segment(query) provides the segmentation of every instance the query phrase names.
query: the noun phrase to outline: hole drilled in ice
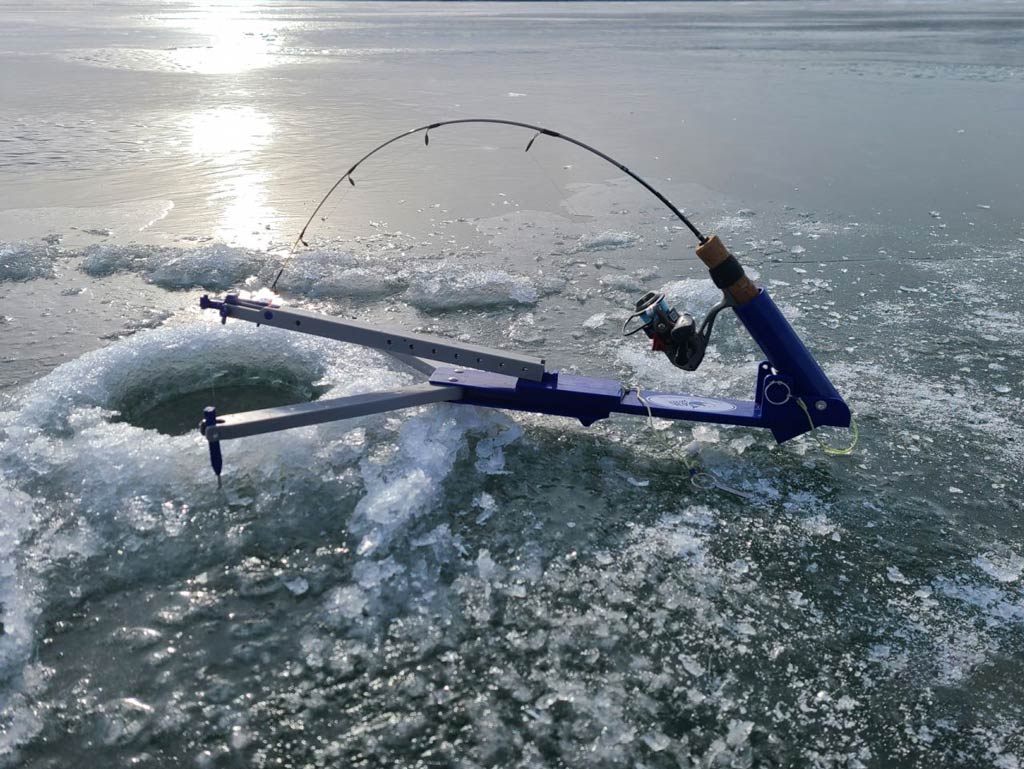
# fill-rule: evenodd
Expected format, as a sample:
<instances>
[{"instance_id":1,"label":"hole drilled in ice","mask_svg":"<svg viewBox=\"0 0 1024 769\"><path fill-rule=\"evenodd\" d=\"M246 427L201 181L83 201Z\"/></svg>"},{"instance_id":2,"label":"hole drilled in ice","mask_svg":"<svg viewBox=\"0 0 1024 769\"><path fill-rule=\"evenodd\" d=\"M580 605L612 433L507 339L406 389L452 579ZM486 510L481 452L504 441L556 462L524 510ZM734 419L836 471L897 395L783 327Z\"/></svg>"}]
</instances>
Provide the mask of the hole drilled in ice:
<instances>
[{"instance_id":1,"label":"hole drilled in ice","mask_svg":"<svg viewBox=\"0 0 1024 769\"><path fill-rule=\"evenodd\" d=\"M145 387L126 393L125 398L119 405L120 419L134 426L158 431L166 435L183 435L195 430L205 407L218 402L229 407L231 413L262 409L315 400L326 390L287 372L254 371L231 372L233 383L217 384L216 377L195 391L178 393L162 398Z\"/></svg>"}]
</instances>

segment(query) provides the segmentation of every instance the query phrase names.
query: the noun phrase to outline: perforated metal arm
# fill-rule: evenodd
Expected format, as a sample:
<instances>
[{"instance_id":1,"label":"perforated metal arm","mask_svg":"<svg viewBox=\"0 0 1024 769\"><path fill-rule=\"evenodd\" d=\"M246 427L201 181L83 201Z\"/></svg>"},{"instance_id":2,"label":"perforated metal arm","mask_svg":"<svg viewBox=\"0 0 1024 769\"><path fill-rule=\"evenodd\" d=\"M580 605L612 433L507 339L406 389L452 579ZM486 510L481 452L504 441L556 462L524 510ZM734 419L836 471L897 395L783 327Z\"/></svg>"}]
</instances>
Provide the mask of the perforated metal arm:
<instances>
[{"instance_id":1,"label":"perforated metal arm","mask_svg":"<svg viewBox=\"0 0 1024 769\"><path fill-rule=\"evenodd\" d=\"M451 365L499 373L532 381L542 381L545 370L545 360L500 350L455 342L451 340L427 335L403 332L350 320L342 320L300 310L275 307L229 294L222 300L213 300L204 295L199 305L205 309L218 309L223 319L231 318L361 345L391 353L399 353Z\"/></svg>"}]
</instances>

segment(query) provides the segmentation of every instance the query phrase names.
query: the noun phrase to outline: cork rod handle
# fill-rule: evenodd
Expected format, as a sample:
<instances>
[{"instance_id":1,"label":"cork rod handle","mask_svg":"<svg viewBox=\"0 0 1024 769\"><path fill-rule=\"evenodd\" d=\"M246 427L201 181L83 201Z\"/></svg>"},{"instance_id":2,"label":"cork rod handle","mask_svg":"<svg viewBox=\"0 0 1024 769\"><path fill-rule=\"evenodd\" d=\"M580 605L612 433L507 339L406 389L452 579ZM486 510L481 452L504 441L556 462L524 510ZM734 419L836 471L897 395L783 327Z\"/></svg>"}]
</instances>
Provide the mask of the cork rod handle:
<instances>
[{"instance_id":1,"label":"cork rod handle","mask_svg":"<svg viewBox=\"0 0 1024 769\"><path fill-rule=\"evenodd\" d=\"M727 292L732 298L736 305L742 305L754 299L759 294L759 289L746 275L738 261L729 252L717 235L711 235L707 240L696 248L696 254L712 273L712 277L717 285ZM731 265L725 264L731 259ZM723 286L722 279L727 281Z\"/></svg>"}]
</instances>

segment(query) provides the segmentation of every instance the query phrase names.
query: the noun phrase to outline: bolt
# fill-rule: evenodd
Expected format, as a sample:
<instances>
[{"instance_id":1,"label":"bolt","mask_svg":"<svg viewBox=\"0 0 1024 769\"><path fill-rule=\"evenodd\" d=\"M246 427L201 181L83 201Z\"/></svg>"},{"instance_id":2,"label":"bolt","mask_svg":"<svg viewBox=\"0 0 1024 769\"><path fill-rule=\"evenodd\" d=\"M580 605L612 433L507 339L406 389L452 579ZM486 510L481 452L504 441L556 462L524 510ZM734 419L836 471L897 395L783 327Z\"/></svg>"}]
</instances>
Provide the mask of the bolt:
<instances>
[{"instance_id":1,"label":"bolt","mask_svg":"<svg viewBox=\"0 0 1024 769\"><path fill-rule=\"evenodd\" d=\"M819 411L825 411L827 407L827 403L823 400L818 400L815 404L815 408Z\"/></svg>"}]
</instances>

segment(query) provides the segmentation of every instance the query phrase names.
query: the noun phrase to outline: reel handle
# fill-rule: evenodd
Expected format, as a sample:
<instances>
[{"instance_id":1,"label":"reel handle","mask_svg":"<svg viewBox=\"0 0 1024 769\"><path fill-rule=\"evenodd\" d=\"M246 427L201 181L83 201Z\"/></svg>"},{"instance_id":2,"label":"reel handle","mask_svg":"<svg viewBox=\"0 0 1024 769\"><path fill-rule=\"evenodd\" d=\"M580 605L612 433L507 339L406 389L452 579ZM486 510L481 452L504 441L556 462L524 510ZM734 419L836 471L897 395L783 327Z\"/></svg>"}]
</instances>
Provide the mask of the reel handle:
<instances>
[{"instance_id":1,"label":"reel handle","mask_svg":"<svg viewBox=\"0 0 1024 769\"><path fill-rule=\"evenodd\" d=\"M740 263L728 250L717 235L711 235L707 240L696 248L696 254L708 268L715 285L727 292L737 306L745 304L758 296L760 290L746 275Z\"/></svg>"}]
</instances>

